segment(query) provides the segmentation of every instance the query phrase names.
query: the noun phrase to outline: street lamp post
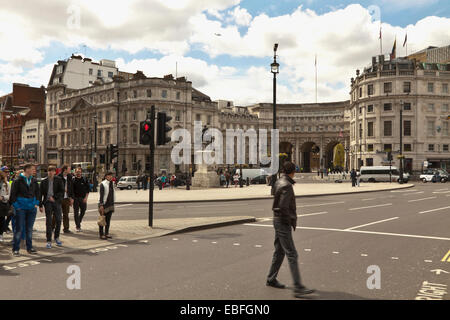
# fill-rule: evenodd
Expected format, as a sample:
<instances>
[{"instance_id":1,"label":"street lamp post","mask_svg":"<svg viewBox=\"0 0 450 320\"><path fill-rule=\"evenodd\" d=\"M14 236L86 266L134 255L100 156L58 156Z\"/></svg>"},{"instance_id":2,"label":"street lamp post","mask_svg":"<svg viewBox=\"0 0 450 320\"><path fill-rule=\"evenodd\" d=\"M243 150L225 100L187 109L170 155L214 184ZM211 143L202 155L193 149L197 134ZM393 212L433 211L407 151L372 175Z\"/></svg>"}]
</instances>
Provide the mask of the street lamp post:
<instances>
[{"instance_id":1,"label":"street lamp post","mask_svg":"<svg viewBox=\"0 0 450 320\"><path fill-rule=\"evenodd\" d=\"M273 130L275 131L277 127L276 120L277 122L276 113L276 77L279 72L279 64L276 59L277 57L276 53L277 53L278 46L277 42L274 46L274 61L271 65L271 71L273 74ZM271 180L272 190L272 194L273 194L275 183L277 179L277 173L273 174ZM273 156L272 159L274 158Z\"/></svg>"},{"instance_id":2,"label":"street lamp post","mask_svg":"<svg viewBox=\"0 0 450 320\"><path fill-rule=\"evenodd\" d=\"M399 158L400 162L399 170L400 176L399 180L400 184L403 184L403 106L404 104L402 100L400 103L400 160Z\"/></svg>"},{"instance_id":3,"label":"street lamp post","mask_svg":"<svg viewBox=\"0 0 450 320\"><path fill-rule=\"evenodd\" d=\"M93 187L93 192L97 192L97 115L94 115L94 168Z\"/></svg>"}]
</instances>

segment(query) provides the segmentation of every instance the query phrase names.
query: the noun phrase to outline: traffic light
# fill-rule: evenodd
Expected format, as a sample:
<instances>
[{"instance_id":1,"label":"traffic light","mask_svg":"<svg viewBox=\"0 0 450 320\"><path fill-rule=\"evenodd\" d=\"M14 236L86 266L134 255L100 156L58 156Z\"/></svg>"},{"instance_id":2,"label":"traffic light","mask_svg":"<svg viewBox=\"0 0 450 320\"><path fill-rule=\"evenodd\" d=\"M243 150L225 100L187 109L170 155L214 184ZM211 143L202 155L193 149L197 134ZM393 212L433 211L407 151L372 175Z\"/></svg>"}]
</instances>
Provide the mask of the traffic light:
<instances>
[{"instance_id":1,"label":"traffic light","mask_svg":"<svg viewBox=\"0 0 450 320\"><path fill-rule=\"evenodd\" d=\"M150 145L153 139L152 122L150 119L146 119L146 120L141 122L140 125L140 144L143 145Z\"/></svg>"},{"instance_id":2,"label":"traffic light","mask_svg":"<svg viewBox=\"0 0 450 320\"><path fill-rule=\"evenodd\" d=\"M117 145L115 145L111 144L110 146L109 144L109 162L113 162L111 161L119 156L118 155L119 150Z\"/></svg>"},{"instance_id":3,"label":"traffic light","mask_svg":"<svg viewBox=\"0 0 450 320\"><path fill-rule=\"evenodd\" d=\"M105 154L100 154L100 164L105 164Z\"/></svg>"},{"instance_id":4,"label":"traffic light","mask_svg":"<svg viewBox=\"0 0 450 320\"><path fill-rule=\"evenodd\" d=\"M162 112L158 112L157 119L157 145L164 145L171 141L171 138L167 136L167 132L171 132L172 128L166 124L170 121L171 121L172 117L166 115L166 113Z\"/></svg>"},{"instance_id":5,"label":"traffic light","mask_svg":"<svg viewBox=\"0 0 450 320\"><path fill-rule=\"evenodd\" d=\"M388 152L388 161L392 161L393 159L392 152Z\"/></svg>"}]
</instances>

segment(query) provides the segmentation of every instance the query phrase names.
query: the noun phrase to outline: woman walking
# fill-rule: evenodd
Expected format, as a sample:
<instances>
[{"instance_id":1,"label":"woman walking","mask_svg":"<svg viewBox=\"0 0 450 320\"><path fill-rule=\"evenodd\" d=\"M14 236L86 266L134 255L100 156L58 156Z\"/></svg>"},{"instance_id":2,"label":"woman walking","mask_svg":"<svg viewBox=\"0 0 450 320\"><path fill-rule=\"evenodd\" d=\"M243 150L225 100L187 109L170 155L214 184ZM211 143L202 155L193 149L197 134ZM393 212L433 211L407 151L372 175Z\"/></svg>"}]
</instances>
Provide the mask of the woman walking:
<instances>
[{"instance_id":1,"label":"woman walking","mask_svg":"<svg viewBox=\"0 0 450 320\"><path fill-rule=\"evenodd\" d=\"M115 195L114 185L112 181L113 176L112 172L108 172L105 176L105 179L100 185L99 212L101 216L105 216L105 226L99 225L99 231L100 239L106 240L113 238L109 234L110 224L111 218L114 211Z\"/></svg>"},{"instance_id":2,"label":"woman walking","mask_svg":"<svg viewBox=\"0 0 450 320\"><path fill-rule=\"evenodd\" d=\"M8 182L7 177L4 171L0 171L0 242L3 242L3 234L5 230L5 227L6 219L10 214L10 207L9 203L10 191L11 189Z\"/></svg>"}]
</instances>

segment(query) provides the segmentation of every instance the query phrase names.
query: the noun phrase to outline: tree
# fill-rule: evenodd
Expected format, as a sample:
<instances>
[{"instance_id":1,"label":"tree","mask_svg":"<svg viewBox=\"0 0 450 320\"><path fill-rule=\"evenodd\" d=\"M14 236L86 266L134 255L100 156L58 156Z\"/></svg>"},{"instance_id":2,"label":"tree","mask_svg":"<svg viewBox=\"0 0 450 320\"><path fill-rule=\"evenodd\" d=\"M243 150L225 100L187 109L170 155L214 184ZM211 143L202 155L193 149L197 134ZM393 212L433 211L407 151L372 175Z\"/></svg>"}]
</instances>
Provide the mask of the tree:
<instances>
[{"instance_id":1,"label":"tree","mask_svg":"<svg viewBox=\"0 0 450 320\"><path fill-rule=\"evenodd\" d=\"M341 144L339 144L335 146L334 151L333 164L335 168L344 168L345 164L345 150L343 145Z\"/></svg>"}]
</instances>

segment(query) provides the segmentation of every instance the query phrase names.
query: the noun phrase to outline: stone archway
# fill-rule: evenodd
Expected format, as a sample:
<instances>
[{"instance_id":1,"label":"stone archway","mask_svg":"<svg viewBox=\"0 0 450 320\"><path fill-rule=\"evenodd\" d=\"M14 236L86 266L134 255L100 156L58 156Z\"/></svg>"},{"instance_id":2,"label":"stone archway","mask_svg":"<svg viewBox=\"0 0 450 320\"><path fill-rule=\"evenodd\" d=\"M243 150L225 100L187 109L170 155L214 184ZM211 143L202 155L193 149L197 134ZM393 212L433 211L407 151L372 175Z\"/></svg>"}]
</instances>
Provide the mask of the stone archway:
<instances>
[{"instance_id":1,"label":"stone archway","mask_svg":"<svg viewBox=\"0 0 450 320\"><path fill-rule=\"evenodd\" d=\"M301 156L302 162L301 171L307 173L319 170L320 166L320 147L314 142L310 141L303 144L301 148Z\"/></svg>"},{"instance_id":2,"label":"stone archway","mask_svg":"<svg viewBox=\"0 0 450 320\"><path fill-rule=\"evenodd\" d=\"M279 152L280 154L283 153L287 154L287 161L292 161L293 150L293 146L291 143L287 142L281 142L279 148Z\"/></svg>"},{"instance_id":3,"label":"stone archway","mask_svg":"<svg viewBox=\"0 0 450 320\"><path fill-rule=\"evenodd\" d=\"M339 144L341 144L343 143L337 140L331 140L327 145L324 151L325 151L324 158L325 156L325 163L324 161L325 167L325 169L333 169L334 165L333 163L334 155L334 151L335 147Z\"/></svg>"}]
</instances>

